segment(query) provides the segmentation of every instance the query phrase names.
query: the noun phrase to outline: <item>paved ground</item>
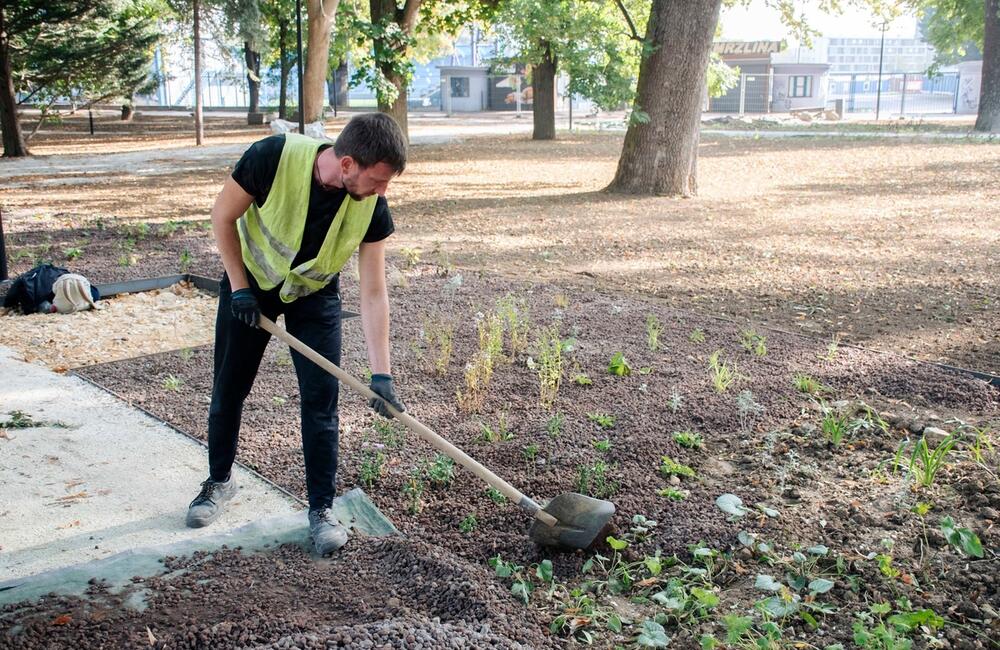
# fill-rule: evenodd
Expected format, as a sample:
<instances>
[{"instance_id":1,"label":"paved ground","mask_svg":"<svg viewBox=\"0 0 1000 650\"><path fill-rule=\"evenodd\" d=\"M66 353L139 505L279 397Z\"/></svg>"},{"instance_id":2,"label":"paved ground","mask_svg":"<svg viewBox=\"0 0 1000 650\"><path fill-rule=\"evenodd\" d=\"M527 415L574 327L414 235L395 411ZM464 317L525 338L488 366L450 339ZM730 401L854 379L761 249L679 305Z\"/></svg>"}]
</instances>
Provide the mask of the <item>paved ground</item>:
<instances>
[{"instance_id":1,"label":"paved ground","mask_svg":"<svg viewBox=\"0 0 1000 650\"><path fill-rule=\"evenodd\" d=\"M196 531L185 527L185 510L206 475L206 452L201 445L77 377L59 375L37 365L20 362L9 349L0 347L0 375L8 379L0 384L0 421L9 422L0 432L0 556L0 577L18 578L146 546L177 542L217 534L272 515L287 515L301 508L297 502L261 479L238 467L233 473L241 489L231 508L211 527ZM23 413L22 424L37 425L20 428L9 423Z\"/></svg>"}]
</instances>

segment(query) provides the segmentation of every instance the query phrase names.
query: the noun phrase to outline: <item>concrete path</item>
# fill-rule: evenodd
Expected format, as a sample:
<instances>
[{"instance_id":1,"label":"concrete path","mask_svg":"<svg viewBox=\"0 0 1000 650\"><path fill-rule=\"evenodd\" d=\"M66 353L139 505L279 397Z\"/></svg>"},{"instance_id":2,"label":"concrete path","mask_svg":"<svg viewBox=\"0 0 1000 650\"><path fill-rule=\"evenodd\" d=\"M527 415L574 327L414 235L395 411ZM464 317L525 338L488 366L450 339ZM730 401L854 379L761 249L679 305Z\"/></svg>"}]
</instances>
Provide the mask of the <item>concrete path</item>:
<instances>
[{"instance_id":1,"label":"concrete path","mask_svg":"<svg viewBox=\"0 0 1000 650\"><path fill-rule=\"evenodd\" d=\"M0 422L9 422L18 412L40 426L8 427L0 438L0 582L107 557L136 548L187 541L223 533L270 516L289 515L302 508L294 499L238 466L233 474L241 489L223 516L210 527L193 531L185 526L186 509L207 474L207 452L201 445L81 379L54 373L43 367L19 361L12 350L0 346Z\"/></svg>"}]
</instances>

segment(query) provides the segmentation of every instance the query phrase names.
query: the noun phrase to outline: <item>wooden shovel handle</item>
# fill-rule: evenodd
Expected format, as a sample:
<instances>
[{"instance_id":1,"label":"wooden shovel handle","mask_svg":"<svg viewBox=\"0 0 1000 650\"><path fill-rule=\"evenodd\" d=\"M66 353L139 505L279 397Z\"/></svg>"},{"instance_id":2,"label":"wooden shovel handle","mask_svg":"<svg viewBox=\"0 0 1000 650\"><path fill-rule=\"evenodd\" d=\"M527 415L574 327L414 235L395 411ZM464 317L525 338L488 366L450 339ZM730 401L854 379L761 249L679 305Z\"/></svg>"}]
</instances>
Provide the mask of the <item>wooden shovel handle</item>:
<instances>
[{"instance_id":1,"label":"wooden shovel handle","mask_svg":"<svg viewBox=\"0 0 1000 650\"><path fill-rule=\"evenodd\" d=\"M398 411L386 401L386 407L396 420L496 489L544 523L550 526L556 525L557 521L552 515L543 511L539 505L507 482L473 459L460 449L407 413ZM260 327L270 333L331 374L367 399L382 399L365 384L324 357L266 317L261 314Z\"/></svg>"}]
</instances>

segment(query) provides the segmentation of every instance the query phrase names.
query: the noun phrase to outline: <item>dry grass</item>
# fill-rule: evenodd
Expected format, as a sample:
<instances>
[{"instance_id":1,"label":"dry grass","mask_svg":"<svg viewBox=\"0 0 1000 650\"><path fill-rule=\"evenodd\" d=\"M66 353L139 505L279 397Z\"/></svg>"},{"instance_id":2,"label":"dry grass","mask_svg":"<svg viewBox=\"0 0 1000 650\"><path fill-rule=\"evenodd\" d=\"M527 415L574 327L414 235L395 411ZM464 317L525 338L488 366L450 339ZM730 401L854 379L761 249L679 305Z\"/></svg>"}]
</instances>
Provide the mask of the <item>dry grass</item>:
<instances>
[{"instance_id":1,"label":"dry grass","mask_svg":"<svg viewBox=\"0 0 1000 650\"><path fill-rule=\"evenodd\" d=\"M614 173L621 135L563 135L558 142L533 142L522 136L479 138L453 144L414 147L407 172L394 183L389 196L398 230L390 245L423 249L425 257L437 246L448 252L454 264L522 276L574 281L657 296L673 305L711 314L726 315L900 352L993 372L1000 372L1000 292L996 280L1000 243L1000 146L960 141L800 138L785 140L703 138L700 162L700 197L693 199L637 198L601 193ZM97 214L126 219L153 220L204 218L225 174L239 154L185 163L181 151L174 171L146 177L133 170L104 173L92 181L53 185L44 177L24 177L0 196L13 231L45 227L49 216L62 213L64 219ZM164 128L162 147L156 139L127 140L127 147L165 148L190 136ZM221 141L251 142L261 131L235 127L221 130Z\"/></svg>"}]
</instances>

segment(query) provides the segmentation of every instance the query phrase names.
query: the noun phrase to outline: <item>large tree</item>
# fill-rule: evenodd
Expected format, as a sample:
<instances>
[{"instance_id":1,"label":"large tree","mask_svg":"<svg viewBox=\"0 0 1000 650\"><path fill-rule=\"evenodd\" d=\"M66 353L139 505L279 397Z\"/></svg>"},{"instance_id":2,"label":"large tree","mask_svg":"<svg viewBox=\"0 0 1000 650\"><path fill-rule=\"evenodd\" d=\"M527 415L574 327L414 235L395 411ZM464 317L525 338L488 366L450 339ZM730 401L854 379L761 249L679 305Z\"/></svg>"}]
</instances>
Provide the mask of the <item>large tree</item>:
<instances>
[{"instance_id":1,"label":"large tree","mask_svg":"<svg viewBox=\"0 0 1000 650\"><path fill-rule=\"evenodd\" d=\"M354 36L354 59L357 69L351 81L353 86L365 82L376 94L379 110L394 117L403 131L408 136L407 106L408 102L407 89L412 77L414 57L423 60L440 50L442 36L453 36L470 22L490 16L495 10L497 0L369 0L367 16L363 10L344 11L342 28Z\"/></svg>"},{"instance_id":2,"label":"large tree","mask_svg":"<svg viewBox=\"0 0 1000 650\"><path fill-rule=\"evenodd\" d=\"M225 0L223 7L226 21L227 34L235 34L242 43L243 59L245 64L248 92L248 113L259 113L259 101L261 81L261 66L262 56L261 51L266 41L262 11L262 0Z\"/></svg>"},{"instance_id":3,"label":"large tree","mask_svg":"<svg viewBox=\"0 0 1000 650\"><path fill-rule=\"evenodd\" d=\"M277 68L279 92L278 114L281 119L288 119L288 89L290 73L297 61L295 46L294 10L295 6L294 0L261 0L261 10L263 19L267 27L268 47L264 55L264 64L269 69L273 66Z\"/></svg>"},{"instance_id":4,"label":"large tree","mask_svg":"<svg viewBox=\"0 0 1000 650\"><path fill-rule=\"evenodd\" d=\"M923 35L937 50L936 65L949 64L962 58L971 45L979 49L983 59L979 104L975 130L1000 133L1000 0L911 0L911 4L916 7L922 18Z\"/></svg>"},{"instance_id":5,"label":"large tree","mask_svg":"<svg viewBox=\"0 0 1000 650\"><path fill-rule=\"evenodd\" d=\"M303 83L303 98L304 106L300 107L307 123L322 119L326 95L326 83L329 66L329 57L331 34L336 18L339 0L308 0L308 42Z\"/></svg>"},{"instance_id":6,"label":"large tree","mask_svg":"<svg viewBox=\"0 0 1000 650\"><path fill-rule=\"evenodd\" d=\"M23 156L28 154L25 137L18 116L18 104L41 106L44 117L48 108L60 97L88 104L115 98L127 101L148 83L153 48L160 34L155 27L152 3L141 0L124 0L113 2L94 0L61 1L47 0L0 0L0 116L5 156Z\"/></svg>"},{"instance_id":7,"label":"large tree","mask_svg":"<svg viewBox=\"0 0 1000 650\"><path fill-rule=\"evenodd\" d=\"M602 108L612 108L627 102L633 93L642 40L632 24L629 31L615 3L567 0L506 0L501 6L497 31L502 48L517 52L510 60L531 64L533 139L555 139L555 92L557 75L561 70L570 76L569 93L589 98ZM646 0L629 0L633 11ZM624 0L617 0L625 7Z\"/></svg>"},{"instance_id":8,"label":"large tree","mask_svg":"<svg viewBox=\"0 0 1000 650\"><path fill-rule=\"evenodd\" d=\"M636 97L615 178L607 189L613 192L640 194L693 195L697 190L697 151L701 112L712 43L721 7L721 0L652 0L645 40L651 52L641 61Z\"/></svg>"}]
</instances>

